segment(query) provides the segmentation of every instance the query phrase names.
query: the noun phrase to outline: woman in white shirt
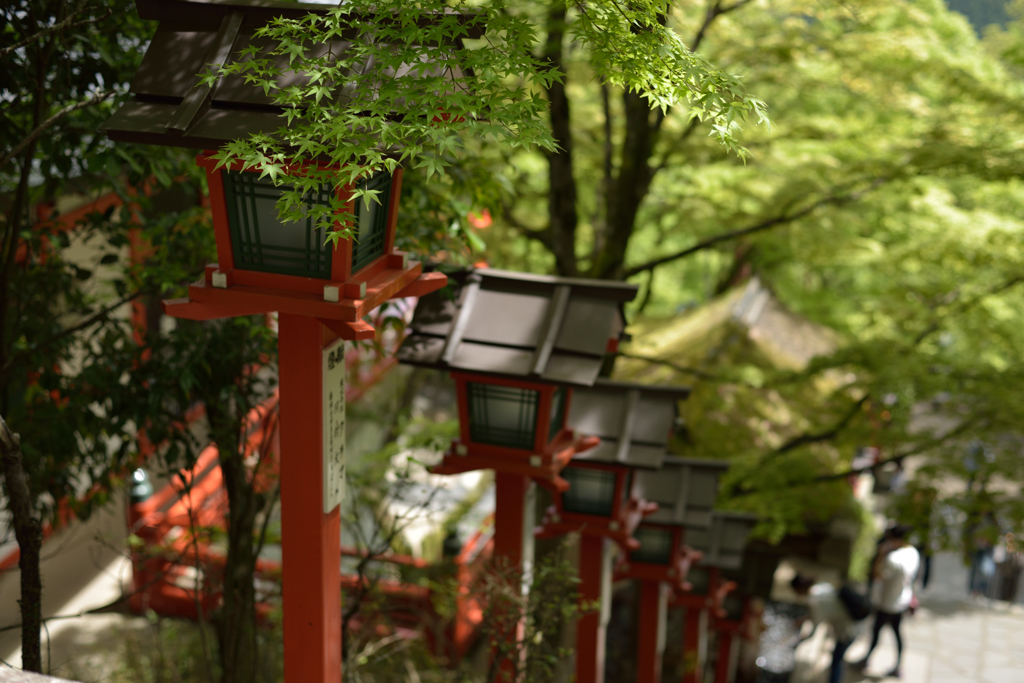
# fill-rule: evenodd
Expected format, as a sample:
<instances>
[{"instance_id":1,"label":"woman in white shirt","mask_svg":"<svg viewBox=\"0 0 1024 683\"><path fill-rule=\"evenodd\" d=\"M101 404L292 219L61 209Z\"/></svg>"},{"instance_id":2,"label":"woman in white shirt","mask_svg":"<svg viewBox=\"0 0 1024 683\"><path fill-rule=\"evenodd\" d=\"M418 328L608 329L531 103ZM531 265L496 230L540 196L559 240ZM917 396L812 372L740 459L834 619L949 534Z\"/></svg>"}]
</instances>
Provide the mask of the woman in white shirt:
<instances>
[{"instance_id":1,"label":"woman in white shirt","mask_svg":"<svg viewBox=\"0 0 1024 683\"><path fill-rule=\"evenodd\" d=\"M873 569L874 581L872 595L872 602L876 610L871 642L867 654L857 665L860 669L866 666L869 657L877 644L882 627L888 624L894 632L897 646L897 660L895 666L887 675L891 677L901 678L900 666L902 651L902 640L900 628L903 613L910 607L913 597L913 583L920 566L920 556L917 550L908 543L909 527L898 525L890 531L888 540L883 543Z\"/></svg>"}]
</instances>

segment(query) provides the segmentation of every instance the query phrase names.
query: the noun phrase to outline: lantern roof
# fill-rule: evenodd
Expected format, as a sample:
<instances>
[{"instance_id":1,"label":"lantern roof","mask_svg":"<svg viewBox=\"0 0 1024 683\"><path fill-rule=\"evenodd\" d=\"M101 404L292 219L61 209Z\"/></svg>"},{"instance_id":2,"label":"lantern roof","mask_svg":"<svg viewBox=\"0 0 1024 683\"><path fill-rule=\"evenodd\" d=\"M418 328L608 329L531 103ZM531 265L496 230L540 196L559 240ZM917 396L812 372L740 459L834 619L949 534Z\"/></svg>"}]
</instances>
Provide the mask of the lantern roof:
<instances>
[{"instance_id":1,"label":"lantern roof","mask_svg":"<svg viewBox=\"0 0 1024 683\"><path fill-rule=\"evenodd\" d=\"M241 50L251 45L267 45L266 39L254 39L254 32L277 17L301 18L311 13L326 14L332 9L330 5L259 0L136 0L140 18L160 22L130 86L131 98L102 126L111 140L201 149L215 149L230 141L255 133L276 131L284 125L282 110L261 87L245 82L241 74L223 77L212 87L199 84L198 74L206 71L209 65L227 65L236 60ZM344 51L350 43L341 38L312 47L313 56L335 55ZM468 38L479 37L481 29L473 14L450 12L464 19ZM304 75L286 71L281 86L299 84L305 80ZM383 80L405 75L377 67ZM275 56L283 69L288 66L288 55ZM450 75L453 81L462 78L464 73L456 67ZM421 21L427 24L436 18L428 14Z\"/></svg>"},{"instance_id":2,"label":"lantern roof","mask_svg":"<svg viewBox=\"0 0 1024 683\"><path fill-rule=\"evenodd\" d=\"M715 511L712 515L712 524L704 528L686 528L686 544L703 553L702 565L726 569L738 569L742 564L744 551L749 533L758 522L757 515L745 513Z\"/></svg>"},{"instance_id":3,"label":"lantern roof","mask_svg":"<svg viewBox=\"0 0 1024 683\"><path fill-rule=\"evenodd\" d=\"M713 523L712 509L717 496L719 475L729 467L728 462L666 456L659 470L639 470L635 473L634 494L645 501L657 503L660 508L646 519L652 523L676 525L684 525L688 528L710 528ZM691 543L688 531L687 544L699 549Z\"/></svg>"},{"instance_id":4,"label":"lantern roof","mask_svg":"<svg viewBox=\"0 0 1024 683\"><path fill-rule=\"evenodd\" d=\"M574 389L566 425L575 431L601 438L600 445L575 456L574 460L615 464L646 468L661 468L665 457L669 438L678 414L677 402L686 398L689 393L689 388L658 387L616 382L600 379L593 386Z\"/></svg>"},{"instance_id":5,"label":"lantern roof","mask_svg":"<svg viewBox=\"0 0 1024 683\"><path fill-rule=\"evenodd\" d=\"M636 296L638 286L621 282L534 275L486 268L454 273L449 278L450 288L420 298L406 339L398 353L399 360L406 363L450 371L457 370L505 377L579 386L592 386L596 381L610 344L614 347L626 329L623 304Z\"/></svg>"}]
</instances>

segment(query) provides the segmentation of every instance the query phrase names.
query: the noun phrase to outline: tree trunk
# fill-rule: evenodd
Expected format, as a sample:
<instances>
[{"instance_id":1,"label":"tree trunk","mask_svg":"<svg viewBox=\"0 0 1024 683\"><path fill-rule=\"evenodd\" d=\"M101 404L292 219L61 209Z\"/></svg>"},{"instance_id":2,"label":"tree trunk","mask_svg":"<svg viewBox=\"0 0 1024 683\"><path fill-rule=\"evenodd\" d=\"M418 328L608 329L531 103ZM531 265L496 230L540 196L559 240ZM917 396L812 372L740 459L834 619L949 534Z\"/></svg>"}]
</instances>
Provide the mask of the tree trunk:
<instances>
[{"instance_id":1,"label":"tree trunk","mask_svg":"<svg viewBox=\"0 0 1024 683\"><path fill-rule=\"evenodd\" d=\"M618 173L606 198L606 213L607 219L606 238L601 251L593 263L591 275L597 278L623 280L626 252L640 206L648 191L653 175L649 162L657 136L656 128L651 124L651 107L639 92L628 91L623 94L625 121L625 134Z\"/></svg>"},{"instance_id":2,"label":"tree trunk","mask_svg":"<svg viewBox=\"0 0 1024 683\"><path fill-rule=\"evenodd\" d=\"M240 456L225 457L222 450L221 465L229 501L228 549L223 582L223 601L219 634L224 683L254 683L256 676L258 656L254 577L256 563L254 537L257 495L248 479L246 468Z\"/></svg>"},{"instance_id":3,"label":"tree trunk","mask_svg":"<svg viewBox=\"0 0 1024 683\"><path fill-rule=\"evenodd\" d=\"M207 397L206 406L208 420L219 451L219 461L228 498L227 554L223 580L222 607L217 626L224 683L255 683L258 658L254 576L256 560L255 554L254 533L258 494L254 489L240 444L243 417L235 414L247 411L223 410L217 405L215 397Z\"/></svg>"},{"instance_id":4,"label":"tree trunk","mask_svg":"<svg viewBox=\"0 0 1024 683\"><path fill-rule=\"evenodd\" d=\"M577 190L574 175L572 155L572 140L570 124L570 109L563 75L563 82L553 82L548 91L549 107L553 137L559 148L547 154L549 166L549 230L551 237L551 248L554 255L558 274L564 276L574 276L579 273L575 251L578 219L577 208ZM566 8L564 4L554 3L549 11L547 21L547 39L545 59L549 66L564 73L563 64L563 47L566 24Z\"/></svg>"},{"instance_id":5,"label":"tree trunk","mask_svg":"<svg viewBox=\"0 0 1024 683\"><path fill-rule=\"evenodd\" d=\"M41 637L42 617L41 601L42 587L40 560L43 535L41 518L34 514L32 497L21 451L19 435L12 434L5 421L0 416L0 458L9 508L12 514L12 521L20 551L21 596L19 601L22 618L22 657L24 670L42 673Z\"/></svg>"}]
</instances>

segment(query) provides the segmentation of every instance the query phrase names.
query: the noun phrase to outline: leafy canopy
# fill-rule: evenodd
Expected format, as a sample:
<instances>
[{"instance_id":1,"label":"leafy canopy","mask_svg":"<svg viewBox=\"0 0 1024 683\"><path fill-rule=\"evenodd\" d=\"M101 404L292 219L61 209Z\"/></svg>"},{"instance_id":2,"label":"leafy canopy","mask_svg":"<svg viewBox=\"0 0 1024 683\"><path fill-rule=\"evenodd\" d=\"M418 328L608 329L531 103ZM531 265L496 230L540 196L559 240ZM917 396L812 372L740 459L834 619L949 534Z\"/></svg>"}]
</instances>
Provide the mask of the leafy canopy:
<instances>
[{"instance_id":1,"label":"leafy canopy","mask_svg":"<svg viewBox=\"0 0 1024 683\"><path fill-rule=\"evenodd\" d=\"M325 206L304 206L302 196L327 184L340 187L382 170L392 172L405 162L428 175L445 174L467 139L488 141L511 148L555 149L554 139L542 119L546 105L541 93L563 76L535 51L536 38L529 20L499 0L482 5L450 4L441 0L368 2L361 0L298 19L278 18L256 32L256 43L242 50L237 61L208 71L201 81L209 86L227 74L240 75L248 84L264 89L283 110L281 128L230 142L216 155L222 165L239 162L286 189L277 207L286 221L313 218L317 225L332 226L339 212L345 217L348 198L380 201L375 192L357 187ZM751 113L766 121L764 103L745 94L737 79L714 69L705 59L691 52L662 20L665 7L659 2L633 2L627 6L613 0L574 4L582 19L575 23L577 40L591 48L597 70L607 81L642 92L662 109L684 100L691 102L691 115L712 120L718 141L743 157L747 152L735 139L739 120ZM330 233L332 240L352 234L348 228Z\"/></svg>"},{"instance_id":2,"label":"leafy canopy","mask_svg":"<svg viewBox=\"0 0 1024 683\"><path fill-rule=\"evenodd\" d=\"M730 458L735 465L725 488L736 491L734 504L771 519L775 537L843 511L845 478L860 447L877 446L885 459L927 455L940 482L960 482L941 490L938 504L957 504L968 476L954 466L975 438L996 454L991 482L1012 482L1005 496L1019 496L1022 460L1015 434L1021 425L1024 305L1024 221L1022 72L1024 35L1019 19L979 40L963 17L948 11L941 1L832 3L815 0L757 0L723 16L703 32L702 52L720 68L742 74L748 87L767 102L775 121L771 133L757 128L743 137L756 156L744 166L706 135L694 134L684 107L671 109L643 161L628 166L633 119L620 89L596 87L591 56L570 51L567 60L579 222L572 233L552 217L547 199L556 194L548 161L532 150L514 150L506 171L512 195L488 235L492 266L536 270L553 267L559 240L570 238L581 269L589 270L613 223L605 197L643 194L625 250L624 274L644 285L636 304L652 317L674 317L690 306L692 326L734 304L742 289L720 295L755 273L793 319L777 328L779 338L800 349L809 346L801 321L832 330L837 345L803 370L777 366L751 331L732 323L703 338L677 336L673 321L637 323L631 353L657 358L626 378L684 383L695 389L685 405L688 440L680 447L689 456ZM674 11L671 21L696 35L703 29L707 9L697 2ZM623 173L639 176L645 163L654 171L651 184L614 184ZM1005 524L1019 527L1024 515L1000 498ZM640 344L679 338L678 348L657 354Z\"/></svg>"}]
</instances>

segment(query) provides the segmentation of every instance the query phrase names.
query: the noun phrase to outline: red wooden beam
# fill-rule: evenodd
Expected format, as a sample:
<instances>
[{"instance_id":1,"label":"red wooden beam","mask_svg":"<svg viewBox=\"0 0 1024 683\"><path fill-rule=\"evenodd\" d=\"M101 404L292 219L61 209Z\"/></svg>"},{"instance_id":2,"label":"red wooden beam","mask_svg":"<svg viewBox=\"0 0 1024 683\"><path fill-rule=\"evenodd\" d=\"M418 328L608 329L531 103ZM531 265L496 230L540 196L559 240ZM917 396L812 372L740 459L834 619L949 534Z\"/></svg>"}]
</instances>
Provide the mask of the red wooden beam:
<instances>
[{"instance_id":1,"label":"red wooden beam","mask_svg":"<svg viewBox=\"0 0 1024 683\"><path fill-rule=\"evenodd\" d=\"M600 610L582 614L577 623L576 660L576 683L604 683L605 663L605 635ZM579 588L581 602L597 603L610 596L602 596L603 570L607 564L604 560L604 550L605 538L598 536L583 535L580 539L579 572L580 583Z\"/></svg>"},{"instance_id":2,"label":"red wooden beam","mask_svg":"<svg viewBox=\"0 0 1024 683\"><path fill-rule=\"evenodd\" d=\"M640 581L640 604L637 640L637 683L661 683L662 656L664 648L664 633L666 617L666 603L661 581Z\"/></svg>"},{"instance_id":3,"label":"red wooden beam","mask_svg":"<svg viewBox=\"0 0 1024 683\"><path fill-rule=\"evenodd\" d=\"M325 330L318 320L282 312L279 319L280 422L282 455L280 463L282 519L284 655L285 679L291 683L339 683L341 675L340 508L325 515L322 508L323 473L322 454L322 349L325 344Z\"/></svg>"}]
</instances>

